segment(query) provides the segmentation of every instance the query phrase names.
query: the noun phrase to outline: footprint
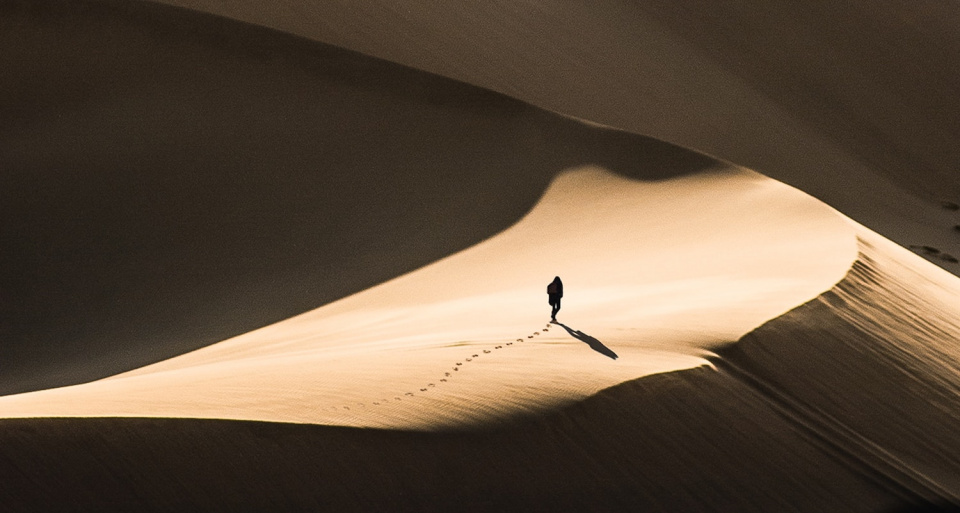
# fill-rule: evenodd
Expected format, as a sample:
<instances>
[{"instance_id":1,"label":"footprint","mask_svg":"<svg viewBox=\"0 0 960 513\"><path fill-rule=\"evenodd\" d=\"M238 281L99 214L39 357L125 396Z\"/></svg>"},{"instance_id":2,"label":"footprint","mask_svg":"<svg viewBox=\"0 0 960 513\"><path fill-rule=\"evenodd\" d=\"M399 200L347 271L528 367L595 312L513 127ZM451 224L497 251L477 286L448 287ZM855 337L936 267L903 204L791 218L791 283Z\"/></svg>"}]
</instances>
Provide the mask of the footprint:
<instances>
[{"instance_id":1,"label":"footprint","mask_svg":"<svg viewBox=\"0 0 960 513\"><path fill-rule=\"evenodd\" d=\"M541 333L539 332L535 332L534 335L538 335Z\"/></svg>"},{"instance_id":2,"label":"footprint","mask_svg":"<svg viewBox=\"0 0 960 513\"><path fill-rule=\"evenodd\" d=\"M415 394L411 393L407 392L409 393L406 393L403 395L408 396L412 396Z\"/></svg>"},{"instance_id":3,"label":"footprint","mask_svg":"<svg viewBox=\"0 0 960 513\"><path fill-rule=\"evenodd\" d=\"M350 410L350 408L346 406L344 406L343 409L348 410Z\"/></svg>"},{"instance_id":4,"label":"footprint","mask_svg":"<svg viewBox=\"0 0 960 513\"><path fill-rule=\"evenodd\" d=\"M479 356L478 354L473 354L472 357L475 358Z\"/></svg>"},{"instance_id":5,"label":"footprint","mask_svg":"<svg viewBox=\"0 0 960 513\"><path fill-rule=\"evenodd\" d=\"M934 247L923 245L912 245L908 247L915 252L923 253L927 255L938 255L940 252L940 250Z\"/></svg>"},{"instance_id":6,"label":"footprint","mask_svg":"<svg viewBox=\"0 0 960 513\"><path fill-rule=\"evenodd\" d=\"M948 201L942 201L941 204L942 208L949 211L960 211L960 206L956 203Z\"/></svg>"},{"instance_id":7,"label":"footprint","mask_svg":"<svg viewBox=\"0 0 960 513\"><path fill-rule=\"evenodd\" d=\"M430 383L429 382L428 387L434 387L437 386L433 383Z\"/></svg>"},{"instance_id":8,"label":"footprint","mask_svg":"<svg viewBox=\"0 0 960 513\"><path fill-rule=\"evenodd\" d=\"M425 388L421 388L420 390L421 392L425 392L429 389Z\"/></svg>"},{"instance_id":9,"label":"footprint","mask_svg":"<svg viewBox=\"0 0 960 513\"><path fill-rule=\"evenodd\" d=\"M440 379L441 382L445 382L449 381L445 378Z\"/></svg>"},{"instance_id":10,"label":"footprint","mask_svg":"<svg viewBox=\"0 0 960 513\"><path fill-rule=\"evenodd\" d=\"M498 345L498 346L495 347L495 349L499 349L503 347L503 346Z\"/></svg>"},{"instance_id":11,"label":"footprint","mask_svg":"<svg viewBox=\"0 0 960 513\"><path fill-rule=\"evenodd\" d=\"M923 245L912 245L908 247L915 252L920 253L929 258L936 258L951 263L960 263L958 259L952 255L944 252L934 247Z\"/></svg>"},{"instance_id":12,"label":"footprint","mask_svg":"<svg viewBox=\"0 0 960 513\"><path fill-rule=\"evenodd\" d=\"M462 362L457 362L456 364L457 366L461 366L462 364Z\"/></svg>"},{"instance_id":13,"label":"footprint","mask_svg":"<svg viewBox=\"0 0 960 513\"><path fill-rule=\"evenodd\" d=\"M527 337L528 339L532 339L534 337L532 335Z\"/></svg>"},{"instance_id":14,"label":"footprint","mask_svg":"<svg viewBox=\"0 0 960 513\"><path fill-rule=\"evenodd\" d=\"M472 358L466 358L467 363L468 362L472 361Z\"/></svg>"},{"instance_id":15,"label":"footprint","mask_svg":"<svg viewBox=\"0 0 960 513\"><path fill-rule=\"evenodd\" d=\"M448 372L445 372L445 376L449 377L450 376L452 375Z\"/></svg>"},{"instance_id":16,"label":"footprint","mask_svg":"<svg viewBox=\"0 0 960 513\"><path fill-rule=\"evenodd\" d=\"M395 400L398 401L402 401L401 397L395 397Z\"/></svg>"},{"instance_id":17,"label":"footprint","mask_svg":"<svg viewBox=\"0 0 960 513\"><path fill-rule=\"evenodd\" d=\"M511 342L506 343L507 346L510 346L514 344Z\"/></svg>"},{"instance_id":18,"label":"footprint","mask_svg":"<svg viewBox=\"0 0 960 513\"><path fill-rule=\"evenodd\" d=\"M483 350L483 353L488 354L492 351L489 350Z\"/></svg>"},{"instance_id":19,"label":"footprint","mask_svg":"<svg viewBox=\"0 0 960 513\"><path fill-rule=\"evenodd\" d=\"M458 371L460 369L458 368L453 368L454 371Z\"/></svg>"},{"instance_id":20,"label":"footprint","mask_svg":"<svg viewBox=\"0 0 960 513\"><path fill-rule=\"evenodd\" d=\"M373 402L373 404L378 406L382 403L378 402Z\"/></svg>"}]
</instances>

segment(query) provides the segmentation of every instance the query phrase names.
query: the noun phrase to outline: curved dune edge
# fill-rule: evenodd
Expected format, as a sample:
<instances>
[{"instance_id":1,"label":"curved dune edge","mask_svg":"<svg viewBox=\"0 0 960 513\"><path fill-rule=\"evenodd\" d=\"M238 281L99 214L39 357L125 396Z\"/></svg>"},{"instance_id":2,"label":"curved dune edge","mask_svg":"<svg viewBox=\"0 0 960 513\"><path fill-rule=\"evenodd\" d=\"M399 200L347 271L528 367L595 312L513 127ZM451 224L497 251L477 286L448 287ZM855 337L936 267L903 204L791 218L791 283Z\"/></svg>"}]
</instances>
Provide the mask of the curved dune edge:
<instances>
[{"instance_id":1,"label":"curved dune edge","mask_svg":"<svg viewBox=\"0 0 960 513\"><path fill-rule=\"evenodd\" d=\"M328 426L194 419L0 419L0 465L10 466L0 484L7 505L16 509L111 506L160 508L188 504L218 511L327 508L343 511L479 511L576 510L629 511L949 511L957 505L960 443L954 435L960 404L960 327L953 312L960 296L960 285L954 277L866 230L856 228L860 255L848 274L829 291L748 333L737 343L719 350L715 368L701 367L627 381L560 410L487 429L434 433Z\"/></svg>"},{"instance_id":2,"label":"curved dune edge","mask_svg":"<svg viewBox=\"0 0 960 513\"><path fill-rule=\"evenodd\" d=\"M6 73L0 74L0 149L4 166L0 178L0 360L0 396L85 383L148 365L266 326L377 285L469 247L509 227L530 210L556 175L563 169L594 163L626 176L652 181L717 168L717 160L649 138L588 127L494 92L283 33L185 9L129 1L19 0L0 3L0 54Z\"/></svg>"},{"instance_id":3,"label":"curved dune edge","mask_svg":"<svg viewBox=\"0 0 960 513\"><path fill-rule=\"evenodd\" d=\"M727 362L730 371L764 393L810 431L827 440L846 457L877 471L887 480L918 498L945 502L960 508L960 443L955 434L960 415L960 318L956 312L960 301L960 280L865 228L857 226L860 254L847 277L824 295L752 331L736 344L720 352L722 362Z\"/></svg>"},{"instance_id":4,"label":"curved dune edge","mask_svg":"<svg viewBox=\"0 0 960 513\"><path fill-rule=\"evenodd\" d=\"M823 292L842 278L856 256L855 235L846 221L820 202L781 183L735 167L656 183L627 180L595 166L568 170L555 181L538 205L514 227L472 248L374 288L294 318L161 363L88 384L0 398L0 417L103 416L213 418L423 430L471 426L554 409L637 377L706 365L713 349ZM555 273L564 277L567 293L558 326L549 326L543 288Z\"/></svg>"},{"instance_id":5,"label":"curved dune edge","mask_svg":"<svg viewBox=\"0 0 960 513\"><path fill-rule=\"evenodd\" d=\"M640 3L605 1L577 4L548 0L502 5L476 1L422 6L392 0L326 1L282 0L268 5L250 0L155 0L161 3L260 25L464 81L548 109L646 135L749 167L807 192L904 246L929 245L953 255L960 253L960 243L948 227L957 222L940 210L940 201L957 202L960 188L956 166L960 153L955 143L960 114L953 101L960 79L952 64L960 53L954 31L958 11L949 3L927 1L922 9L908 9L898 3L880 5L795 3L710 3L659 0ZM933 258L940 266L958 274L960 263ZM797 37L776 37L786 29Z\"/></svg>"}]
</instances>

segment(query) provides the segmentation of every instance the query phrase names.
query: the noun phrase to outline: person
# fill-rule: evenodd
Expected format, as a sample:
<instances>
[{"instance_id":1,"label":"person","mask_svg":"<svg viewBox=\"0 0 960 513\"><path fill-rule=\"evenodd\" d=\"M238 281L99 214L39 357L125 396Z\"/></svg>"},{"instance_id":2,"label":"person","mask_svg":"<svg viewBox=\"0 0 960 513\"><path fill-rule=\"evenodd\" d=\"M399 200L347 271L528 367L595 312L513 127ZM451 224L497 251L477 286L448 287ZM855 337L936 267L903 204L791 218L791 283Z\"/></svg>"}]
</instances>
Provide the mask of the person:
<instances>
[{"instance_id":1,"label":"person","mask_svg":"<svg viewBox=\"0 0 960 513\"><path fill-rule=\"evenodd\" d=\"M551 317L551 322L557 323L556 316L561 307L561 299L563 296L563 284L559 276L556 276L552 282L547 286L548 302L552 306Z\"/></svg>"}]
</instances>

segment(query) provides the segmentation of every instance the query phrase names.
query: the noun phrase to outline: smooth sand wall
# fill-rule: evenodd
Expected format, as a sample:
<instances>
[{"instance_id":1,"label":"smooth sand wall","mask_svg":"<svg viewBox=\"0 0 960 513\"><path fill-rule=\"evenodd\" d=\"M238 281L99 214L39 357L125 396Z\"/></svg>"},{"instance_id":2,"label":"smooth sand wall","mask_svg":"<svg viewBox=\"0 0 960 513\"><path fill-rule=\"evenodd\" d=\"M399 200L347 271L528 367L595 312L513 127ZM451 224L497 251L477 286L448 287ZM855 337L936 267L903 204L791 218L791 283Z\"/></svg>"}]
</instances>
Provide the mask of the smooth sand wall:
<instances>
[{"instance_id":1,"label":"smooth sand wall","mask_svg":"<svg viewBox=\"0 0 960 513\"><path fill-rule=\"evenodd\" d=\"M255 0L161 0L167 3L270 27L472 83L551 110L661 139L748 167L803 190L903 246L927 245L960 259L960 240L951 229L960 219L941 203L960 204L960 148L960 103L953 100L960 87L960 40L956 36L960 12L955 4L938 0L863 2L844 0L836 2L705 2L696 0L598 1L577 4L556 0L494 4L484 1L417 5L401 0L276 1L267 5ZM932 261L957 275L960 263L933 255Z\"/></svg>"}]
</instances>

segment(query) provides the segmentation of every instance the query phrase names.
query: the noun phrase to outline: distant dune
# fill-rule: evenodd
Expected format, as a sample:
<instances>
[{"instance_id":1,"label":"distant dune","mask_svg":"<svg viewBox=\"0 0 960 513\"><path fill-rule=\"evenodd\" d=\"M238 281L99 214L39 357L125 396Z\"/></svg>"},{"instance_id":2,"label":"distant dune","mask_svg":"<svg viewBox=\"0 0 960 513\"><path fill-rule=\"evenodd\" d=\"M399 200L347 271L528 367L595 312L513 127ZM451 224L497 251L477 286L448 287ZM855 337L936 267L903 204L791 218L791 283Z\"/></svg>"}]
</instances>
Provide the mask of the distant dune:
<instances>
[{"instance_id":1,"label":"distant dune","mask_svg":"<svg viewBox=\"0 0 960 513\"><path fill-rule=\"evenodd\" d=\"M953 48L945 39L950 10L924 1L915 8L930 29L899 21L891 3L867 12L843 4L830 11L773 3L755 11L707 5L686 22L667 3L570 5L438 6L431 10L381 3L179 3L194 10L143 2L49 0L0 3L0 247L0 509L12 511L923 511L960 509L960 316L960 279L871 230L876 228L948 269L955 251L944 231L960 186L950 181L955 105L925 117L957 77L941 67ZM888 46L891 67L924 47L943 49L913 70L931 92L902 78L874 81L883 61L870 47L892 35L842 36L843 28L866 26L910 40L910 51ZM544 288L555 274L567 284L558 324L550 324ZM770 50L727 31L719 19L759 34L785 34ZM903 93L898 115L875 117L880 105ZM838 207L746 168L756 166ZM809 60L804 48L820 49L826 62ZM794 36L775 22L807 27Z\"/></svg>"},{"instance_id":2,"label":"distant dune","mask_svg":"<svg viewBox=\"0 0 960 513\"><path fill-rule=\"evenodd\" d=\"M936 0L871 2L841 2L647 0L640 2L605 0L576 4L555 0L505 3L457 2L417 5L397 0L259 1L159 0L163 3L209 12L326 42L495 90L545 108L664 140L740 164L804 190L903 246L926 245L960 258L960 238L951 229L960 219L940 205L960 203L960 103L954 99L960 87L960 40L956 35L960 12L955 3ZM931 261L958 275L960 264L934 256Z\"/></svg>"}]
</instances>

